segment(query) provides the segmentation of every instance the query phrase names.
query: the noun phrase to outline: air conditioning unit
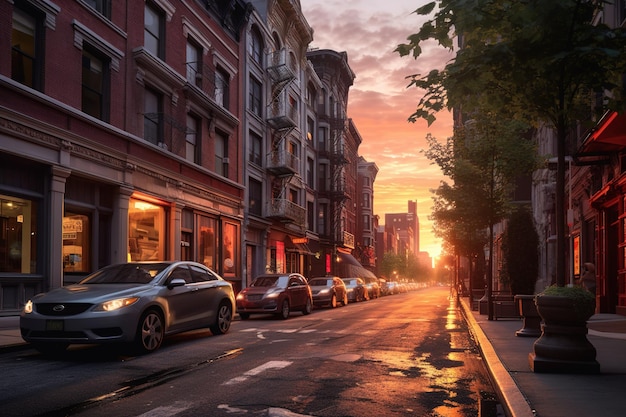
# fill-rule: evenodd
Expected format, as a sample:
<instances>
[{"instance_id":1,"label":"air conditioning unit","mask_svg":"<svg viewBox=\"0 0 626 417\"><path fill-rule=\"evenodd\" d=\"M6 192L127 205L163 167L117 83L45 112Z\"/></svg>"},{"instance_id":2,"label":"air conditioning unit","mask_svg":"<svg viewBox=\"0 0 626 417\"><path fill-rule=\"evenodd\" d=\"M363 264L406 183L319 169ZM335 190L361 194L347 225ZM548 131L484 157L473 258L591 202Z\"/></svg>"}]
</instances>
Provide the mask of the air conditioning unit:
<instances>
[{"instance_id":1,"label":"air conditioning unit","mask_svg":"<svg viewBox=\"0 0 626 417\"><path fill-rule=\"evenodd\" d=\"M228 157L224 157L226 158L223 158L223 163L225 164L229 164L229 162L230 162Z\"/></svg>"}]
</instances>

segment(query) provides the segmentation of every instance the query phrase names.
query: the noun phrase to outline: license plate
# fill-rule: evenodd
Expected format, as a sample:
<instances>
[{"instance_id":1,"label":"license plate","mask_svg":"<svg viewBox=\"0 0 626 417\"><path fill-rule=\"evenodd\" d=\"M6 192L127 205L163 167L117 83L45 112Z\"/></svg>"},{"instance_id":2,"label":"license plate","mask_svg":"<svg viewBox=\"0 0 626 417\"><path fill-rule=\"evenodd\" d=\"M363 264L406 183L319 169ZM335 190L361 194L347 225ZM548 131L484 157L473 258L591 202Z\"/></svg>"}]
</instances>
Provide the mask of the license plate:
<instances>
[{"instance_id":1,"label":"license plate","mask_svg":"<svg viewBox=\"0 0 626 417\"><path fill-rule=\"evenodd\" d=\"M62 320L47 320L46 323L46 331L63 331L64 329L64 321Z\"/></svg>"}]
</instances>

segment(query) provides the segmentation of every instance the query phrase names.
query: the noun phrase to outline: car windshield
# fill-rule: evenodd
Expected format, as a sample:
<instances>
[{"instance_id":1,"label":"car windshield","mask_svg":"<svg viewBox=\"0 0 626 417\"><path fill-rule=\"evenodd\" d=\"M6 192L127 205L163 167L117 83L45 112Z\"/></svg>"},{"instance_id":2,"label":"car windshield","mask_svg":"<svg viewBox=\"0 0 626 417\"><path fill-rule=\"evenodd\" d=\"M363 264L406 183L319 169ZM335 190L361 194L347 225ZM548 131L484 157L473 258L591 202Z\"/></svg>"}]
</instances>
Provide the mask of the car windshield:
<instances>
[{"instance_id":1,"label":"car windshield","mask_svg":"<svg viewBox=\"0 0 626 417\"><path fill-rule=\"evenodd\" d=\"M358 284L356 279L345 279L343 280L347 287L348 286L356 286Z\"/></svg>"},{"instance_id":2,"label":"car windshield","mask_svg":"<svg viewBox=\"0 0 626 417\"><path fill-rule=\"evenodd\" d=\"M251 286L256 287L271 287L276 286L279 278L278 276L262 276L264 277L259 277L252 282Z\"/></svg>"},{"instance_id":3,"label":"car windshield","mask_svg":"<svg viewBox=\"0 0 626 417\"><path fill-rule=\"evenodd\" d=\"M310 286L331 286L332 284L332 279L312 279L309 283Z\"/></svg>"},{"instance_id":4,"label":"car windshield","mask_svg":"<svg viewBox=\"0 0 626 417\"><path fill-rule=\"evenodd\" d=\"M154 277L164 270L170 264L162 263L147 264L131 263L111 266L100 270L82 280L79 284L117 284L121 283L134 284L146 284L152 281Z\"/></svg>"}]
</instances>

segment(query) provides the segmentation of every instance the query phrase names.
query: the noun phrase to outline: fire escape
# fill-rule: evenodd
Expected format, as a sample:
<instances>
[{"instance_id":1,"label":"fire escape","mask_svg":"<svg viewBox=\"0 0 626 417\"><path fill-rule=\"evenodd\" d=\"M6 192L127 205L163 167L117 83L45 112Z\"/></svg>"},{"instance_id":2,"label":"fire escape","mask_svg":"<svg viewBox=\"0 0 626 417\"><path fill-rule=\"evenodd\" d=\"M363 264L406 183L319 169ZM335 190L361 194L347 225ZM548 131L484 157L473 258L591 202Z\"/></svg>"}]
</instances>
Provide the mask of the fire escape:
<instances>
[{"instance_id":1,"label":"fire escape","mask_svg":"<svg viewBox=\"0 0 626 417\"><path fill-rule=\"evenodd\" d=\"M267 70L272 82L271 91L271 99L268 105L268 117L267 121L272 130L272 143L271 150L267 157L267 171L273 175L272 182L272 196L266 211L267 217L304 227L306 214L305 208L290 199L288 193L288 186L294 175L298 174L300 162L298 157L288 147L288 134L298 125L298 107L289 94L289 86L296 77L295 73L288 63L286 48L272 52L268 55L268 66Z\"/></svg>"},{"instance_id":2,"label":"fire escape","mask_svg":"<svg viewBox=\"0 0 626 417\"><path fill-rule=\"evenodd\" d=\"M346 119L342 117L330 117L329 122L330 128L329 159L330 191L329 189L331 239L332 243L338 246L345 246L354 248L354 235L345 231L345 226L342 222L343 214L347 202L350 198L347 178L346 167L350 162L347 152L348 150L345 141L345 137L347 129Z\"/></svg>"}]
</instances>

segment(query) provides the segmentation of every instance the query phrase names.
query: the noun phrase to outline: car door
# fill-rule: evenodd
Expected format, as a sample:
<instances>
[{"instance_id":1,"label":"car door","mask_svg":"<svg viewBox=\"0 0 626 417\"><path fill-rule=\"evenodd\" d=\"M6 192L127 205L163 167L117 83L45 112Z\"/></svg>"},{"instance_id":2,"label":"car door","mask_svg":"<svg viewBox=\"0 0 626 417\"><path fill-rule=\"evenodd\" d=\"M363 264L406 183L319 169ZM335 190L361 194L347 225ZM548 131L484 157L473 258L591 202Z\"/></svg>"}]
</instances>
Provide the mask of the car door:
<instances>
[{"instance_id":1,"label":"car door","mask_svg":"<svg viewBox=\"0 0 626 417\"><path fill-rule=\"evenodd\" d=\"M306 285L302 277L295 275L290 275L287 289L290 295L291 303L291 309L300 308L305 305L307 296L307 292Z\"/></svg>"},{"instance_id":2,"label":"car door","mask_svg":"<svg viewBox=\"0 0 626 417\"><path fill-rule=\"evenodd\" d=\"M180 279L184 280L186 284L182 286L177 286L170 289L164 294L167 300L168 309L166 321L169 325L169 330L174 331L178 331L183 328L187 327L189 322L195 313L197 303L193 300L197 298L197 287L193 285L190 270L186 264L176 266L170 273L165 283L167 286L175 279Z\"/></svg>"},{"instance_id":3,"label":"car door","mask_svg":"<svg viewBox=\"0 0 626 417\"><path fill-rule=\"evenodd\" d=\"M193 304L193 311L190 317L190 324L197 325L203 323L212 323L215 316L216 316L219 304L223 297L222 285L223 281L218 280L216 276L209 271L197 265L189 265L190 270L193 283L191 284L195 289L193 299L189 301Z\"/></svg>"}]
</instances>

